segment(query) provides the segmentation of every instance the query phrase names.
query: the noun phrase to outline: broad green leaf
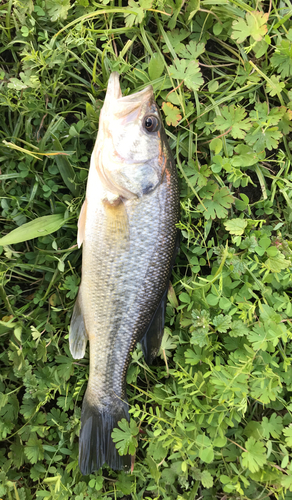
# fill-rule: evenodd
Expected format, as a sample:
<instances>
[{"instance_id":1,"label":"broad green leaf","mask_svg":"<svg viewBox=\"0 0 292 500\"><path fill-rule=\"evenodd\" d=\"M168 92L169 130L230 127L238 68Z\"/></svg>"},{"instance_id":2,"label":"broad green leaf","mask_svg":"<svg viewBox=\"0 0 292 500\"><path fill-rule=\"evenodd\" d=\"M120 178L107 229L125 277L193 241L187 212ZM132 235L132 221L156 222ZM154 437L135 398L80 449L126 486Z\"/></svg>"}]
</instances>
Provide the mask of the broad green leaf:
<instances>
[{"instance_id":1,"label":"broad green leaf","mask_svg":"<svg viewBox=\"0 0 292 500\"><path fill-rule=\"evenodd\" d=\"M171 351L177 347L177 343L175 342L175 338L170 335L167 328L166 328L162 339L160 348L159 353L159 354L163 360L166 355L167 359L171 355Z\"/></svg>"},{"instance_id":2,"label":"broad green leaf","mask_svg":"<svg viewBox=\"0 0 292 500\"><path fill-rule=\"evenodd\" d=\"M249 167L255 164L261 159L259 155L251 148L250 147L243 144L239 144L239 145L235 147L235 151L237 154L233 156L231 160L231 164L236 167Z\"/></svg>"},{"instance_id":3,"label":"broad green leaf","mask_svg":"<svg viewBox=\"0 0 292 500\"><path fill-rule=\"evenodd\" d=\"M186 303L189 304L191 302L190 295L184 292L180 294L179 297L180 302Z\"/></svg>"},{"instance_id":4,"label":"broad green leaf","mask_svg":"<svg viewBox=\"0 0 292 500\"><path fill-rule=\"evenodd\" d=\"M209 471L207 470L203 470L201 474L201 480L204 487L205 488L211 488L213 485L213 478Z\"/></svg>"},{"instance_id":5,"label":"broad green leaf","mask_svg":"<svg viewBox=\"0 0 292 500\"><path fill-rule=\"evenodd\" d=\"M193 91L197 91L202 84L204 83L199 66L197 61L193 60L189 61L185 59L174 59L174 65L169 66L169 72L170 76L179 80L183 80L186 86Z\"/></svg>"},{"instance_id":6,"label":"broad green leaf","mask_svg":"<svg viewBox=\"0 0 292 500\"><path fill-rule=\"evenodd\" d=\"M210 463L213 462L214 458L214 452L212 447L211 446L206 448L201 448L199 452L199 456L202 461L206 463Z\"/></svg>"},{"instance_id":7,"label":"broad green leaf","mask_svg":"<svg viewBox=\"0 0 292 500\"><path fill-rule=\"evenodd\" d=\"M278 73L280 73L282 78L286 78L292 75L292 45L291 41L284 39L280 43L275 46L275 51L270 60L273 67L276 67Z\"/></svg>"},{"instance_id":8,"label":"broad green leaf","mask_svg":"<svg viewBox=\"0 0 292 500\"><path fill-rule=\"evenodd\" d=\"M152 457L148 456L145 460L149 468L151 475L155 481L157 484L161 476L161 473L156 463L153 459Z\"/></svg>"},{"instance_id":9,"label":"broad green leaf","mask_svg":"<svg viewBox=\"0 0 292 500\"><path fill-rule=\"evenodd\" d=\"M278 94L280 94L285 87L285 83L284 82L280 82L280 76L272 75L266 85L266 91L273 97Z\"/></svg>"},{"instance_id":10,"label":"broad green leaf","mask_svg":"<svg viewBox=\"0 0 292 500\"><path fill-rule=\"evenodd\" d=\"M219 315L214 317L213 320L213 324L215 327L215 329L222 333L226 333L229 328L230 328L231 324L231 316L229 315L225 315L225 316L222 314Z\"/></svg>"},{"instance_id":11,"label":"broad green leaf","mask_svg":"<svg viewBox=\"0 0 292 500\"><path fill-rule=\"evenodd\" d=\"M6 405L8 401L8 395L6 394L0 393L0 409Z\"/></svg>"},{"instance_id":12,"label":"broad green leaf","mask_svg":"<svg viewBox=\"0 0 292 500\"><path fill-rule=\"evenodd\" d=\"M21 90L27 88L27 84L26 84L20 80L16 78L10 78L8 85L7 84L8 88L9 88L17 90Z\"/></svg>"},{"instance_id":13,"label":"broad green leaf","mask_svg":"<svg viewBox=\"0 0 292 500\"><path fill-rule=\"evenodd\" d=\"M278 338L283 338L284 341L286 341L287 333L285 325L282 323L278 324L272 321L267 321L261 324L255 324L252 330L248 335L248 339L253 343L253 348L256 350L260 349L265 350L267 349L267 342L270 341L275 347L280 339Z\"/></svg>"},{"instance_id":14,"label":"broad green leaf","mask_svg":"<svg viewBox=\"0 0 292 500\"><path fill-rule=\"evenodd\" d=\"M237 107L233 104L228 107L224 105L221 110L222 116L215 116L214 123L217 129L224 131L231 128L231 134L234 139L244 139L246 132L250 129L252 125L249 118L245 118L247 114L243 107Z\"/></svg>"},{"instance_id":15,"label":"broad green leaf","mask_svg":"<svg viewBox=\"0 0 292 500\"><path fill-rule=\"evenodd\" d=\"M151 8L153 0L140 0L139 2L135 2L135 0L129 0L128 2L129 10L134 11L134 13L124 14L126 27L130 27L134 25L132 24L138 24L142 22L144 18L146 9Z\"/></svg>"},{"instance_id":16,"label":"broad green leaf","mask_svg":"<svg viewBox=\"0 0 292 500\"><path fill-rule=\"evenodd\" d=\"M136 437L138 433L138 428L134 420L130 419L130 425L124 417L118 424L119 428L114 429L111 435L113 440L116 444L116 448L117 448L120 455L125 455L128 453L134 455L136 448L138 444Z\"/></svg>"},{"instance_id":17,"label":"broad green leaf","mask_svg":"<svg viewBox=\"0 0 292 500\"><path fill-rule=\"evenodd\" d=\"M242 235L247 225L247 221L243 219L237 218L235 219L231 219L225 222L224 223L226 230L231 234L238 235Z\"/></svg>"},{"instance_id":18,"label":"broad green leaf","mask_svg":"<svg viewBox=\"0 0 292 500\"><path fill-rule=\"evenodd\" d=\"M279 131L278 127L270 127L263 130L258 124L254 124L250 132L247 134L245 139L248 145L254 146L255 151L258 153L262 152L266 148L269 150L276 149L283 134Z\"/></svg>"},{"instance_id":19,"label":"broad green leaf","mask_svg":"<svg viewBox=\"0 0 292 500\"><path fill-rule=\"evenodd\" d=\"M277 413L273 413L269 420L267 417L263 417L262 422L262 429L263 437L267 439L269 439L270 436L275 439L279 438L283 428L282 420L282 416L275 414Z\"/></svg>"},{"instance_id":20,"label":"broad green leaf","mask_svg":"<svg viewBox=\"0 0 292 500\"><path fill-rule=\"evenodd\" d=\"M202 347L203 347L209 344L208 337L208 330L203 327L201 328L195 329L192 333L192 335L190 339L190 343L197 346Z\"/></svg>"},{"instance_id":21,"label":"broad green leaf","mask_svg":"<svg viewBox=\"0 0 292 500\"><path fill-rule=\"evenodd\" d=\"M275 309L266 304L261 304L260 307L260 319L264 322L271 321L277 323L281 323L281 315L275 311Z\"/></svg>"},{"instance_id":22,"label":"broad green leaf","mask_svg":"<svg viewBox=\"0 0 292 500\"><path fill-rule=\"evenodd\" d=\"M204 448L209 447L212 445L212 442L208 436L204 433L202 434L198 434L197 438L196 439L196 443L200 446Z\"/></svg>"},{"instance_id":23,"label":"broad green leaf","mask_svg":"<svg viewBox=\"0 0 292 500\"><path fill-rule=\"evenodd\" d=\"M48 12L51 17L51 21L63 20L67 18L68 12L71 7L72 7L70 4L70 0L47 0L46 7L48 10Z\"/></svg>"},{"instance_id":24,"label":"broad green leaf","mask_svg":"<svg viewBox=\"0 0 292 500\"><path fill-rule=\"evenodd\" d=\"M169 102L163 102L162 107L162 109L166 117L166 122L168 125L177 126L182 117L180 113L180 109L175 106L174 106Z\"/></svg>"},{"instance_id":25,"label":"broad green leaf","mask_svg":"<svg viewBox=\"0 0 292 500\"><path fill-rule=\"evenodd\" d=\"M288 474L289 475L282 475L281 480L281 484L285 489L286 492L288 490L291 491L292 485L292 475Z\"/></svg>"},{"instance_id":26,"label":"broad green leaf","mask_svg":"<svg viewBox=\"0 0 292 500\"><path fill-rule=\"evenodd\" d=\"M162 75L164 68L164 63L162 58L159 53L154 53L151 57L148 68L148 71L150 79L153 80L157 79Z\"/></svg>"},{"instance_id":27,"label":"broad green leaf","mask_svg":"<svg viewBox=\"0 0 292 500\"><path fill-rule=\"evenodd\" d=\"M207 199L204 199L204 203L205 209L200 202L199 206L198 204L198 209L203 212L205 219L215 219L215 217L221 218L225 218L228 212L227 211L231 206L234 200L227 187L224 187L216 190L211 200Z\"/></svg>"},{"instance_id":28,"label":"broad green leaf","mask_svg":"<svg viewBox=\"0 0 292 500\"><path fill-rule=\"evenodd\" d=\"M213 162L213 164L211 166L212 171L215 173L217 173L221 172L222 168L228 172L230 172L232 168L231 165L230 161L228 158L224 158L218 155L215 155L212 160Z\"/></svg>"},{"instance_id":29,"label":"broad green leaf","mask_svg":"<svg viewBox=\"0 0 292 500\"><path fill-rule=\"evenodd\" d=\"M208 304L212 306L213 306L217 305L219 301L219 297L214 295L211 293L208 294L206 299Z\"/></svg>"},{"instance_id":30,"label":"broad green leaf","mask_svg":"<svg viewBox=\"0 0 292 500\"><path fill-rule=\"evenodd\" d=\"M224 310L228 310L231 306L232 304L230 300L226 297L221 297L219 301L219 307Z\"/></svg>"},{"instance_id":31,"label":"broad green leaf","mask_svg":"<svg viewBox=\"0 0 292 500\"><path fill-rule=\"evenodd\" d=\"M271 242L270 237L269 239L266 235L259 240L259 244L255 248L256 253L261 256L264 255L264 254L269 246L270 246Z\"/></svg>"},{"instance_id":32,"label":"broad green leaf","mask_svg":"<svg viewBox=\"0 0 292 500\"><path fill-rule=\"evenodd\" d=\"M173 29L175 30L165 32L168 39L170 45L173 49L173 50L179 54L180 50L185 50L185 45L181 43L183 40L189 36L189 32L187 30L181 29ZM165 53L169 53L170 52L170 48L167 44L162 47L163 52Z\"/></svg>"},{"instance_id":33,"label":"broad green leaf","mask_svg":"<svg viewBox=\"0 0 292 500\"><path fill-rule=\"evenodd\" d=\"M185 355L185 359L187 364L193 365L197 365L201 360L201 355L196 354L193 350L189 349L186 349L188 350L184 353Z\"/></svg>"},{"instance_id":34,"label":"broad green leaf","mask_svg":"<svg viewBox=\"0 0 292 500\"><path fill-rule=\"evenodd\" d=\"M203 43L197 43L196 41L192 40L191 40L189 44L185 46L183 44L183 49L182 47L177 51L180 56L181 57L187 59L194 60L198 58L205 50L205 44Z\"/></svg>"},{"instance_id":35,"label":"broad green leaf","mask_svg":"<svg viewBox=\"0 0 292 500\"><path fill-rule=\"evenodd\" d=\"M238 19L234 21L232 25L233 29L231 37L237 41L237 43L242 43L246 38L250 36L256 41L260 41L267 32L267 27L266 23L268 20L269 14L256 11L246 13L246 20L242 19Z\"/></svg>"},{"instance_id":36,"label":"broad green leaf","mask_svg":"<svg viewBox=\"0 0 292 500\"><path fill-rule=\"evenodd\" d=\"M255 104L255 109L250 112L250 117L252 121L257 123L262 127L273 126L277 125L283 116L286 110L285 106L278 107L274 107L270 110L266 102L259 102Z\"/></svg>"},{"instance_id":37,"label":"broad green leaf","mask_svg":"<svg viewBox=\"0 0 292 500\"><path fill-rule=\"evenodd\" d=\"M204 184L202 189L200 191L200 196L205 199L211 200L213 198L214 194L218 189L218 185L212 180L208 180L207 184L206 185Z\"/></svg>"},{"instance_id":38,"label":"broad green leaf","mask_svg":"<svg viewBox=\"0 0 292 500\"><path fill-rule=\"evenodd\" d=\"M199 434L196 439L196 443L200 448L199 452L199 456L202 461L206 463L211 463L214 459L214 453L211 440L205 434Z\"/></svg>"},{"instance_id":39,"label":"broad green leaf","mask_svg":"<svg viewBox=\"0 0 292 500\"><path fill-rule=\"evenodd\" d=\"M278 255L279 250L275 247L272 246L272 247L267 248L267 256L270 257L276 257L276 255Z\"/></svg>"},{"instance_id":40,"label":"broad green leaf","mask_svg":"<svg viewBox=\"0 0 292 500\"><path fill-rule=\"evenodd\" d=\"M121 492L125 495L131 495L132 490L133 486L134 478L132 474L124 473L126 472L122 471L118 474L118 480L116 481L116 485L117 491ZM105 497L104 500L108 499L109 500L110 500L109 497ZM77 497L76 500L78 500Z\"/></svg>"},{"instance_id":41,"label":"broad green leaf","mask_svg":"<svg viewBox=\"0 0 292 500\"><path fill-rule=\"evenodd\" d=\"M43 460L44 456L44 453L42 444L41 440L40 440L35 437L30 437L25 447L24 451L26 456L30 462L30 463L34 464L38 462L39 461Z\"/></svg>"},{"instance_id":42,"label":"broad green leaf","mask_svg":"<svg viewBox=\"0 0 292 500\"><path fill-rule=\"evenodd\" d=\"M260 423L260 422L255 421L251 420L253 421L249 421L244 430L244 434L247 438L252 437L253 437L257 440L262 438L262 427Z\"/></svg>"},{"instance_id":43,"label":"broad green leaf","mask_svg":"<svg viewBox=\"0 0 292 500\"><path fill-rule=\"evenodd\" d=\"M258 244L257 240L255 236L251 236L253 237L247 237L242 241L241 246L242 249L248 249L249 252L252 253L256 251L256 249L260 248L258 245Z\"/></svg>"},{"instance_id":44,"label":"broad green leaf","mask_svg":"<svg viewBox=\"0 0 292 500\"><path fill-rule=\"evenodd\" d=\"M281 132L285 135L289 134L292 130L292 110L291 110L287 108L279 123L279 128Z\"/></svg>"},{"instance_id":45,"label":"broad green leaf","mask_svg":"<svg viewBox=\"0 0 292 500\"><path fill-rule=\"evenodd\" d=\"M249 333L250 329L240 320L235 320L237 321L233 321L231 325L231 330L228 334L232 337L240 337L245 336Z\"/></svg>"},{"instance_id":46,"label":"broad green leaf","mask_svg":"<svg viewBox=\"0 0 292 500\"><path fill-rule=\"evenodd\" d=\"M29 400L25 400L21 406L20 408L20 412L24 417L25 419L29 419L35 412L37 407L37 403L35 401Z\"/></svg>"},{"instance_id":47,"label":"broad green leaf","mask_svg":"<svg viewBox=\"0 0 292 500\"><path fill-rule=\"evenodd\" d=\"M180 98L177 92L171 92L169 93L165 93L165 99L175 105L180 106Z\"/></svg>"},{"instance_id":48,"label":"broad green leaf","mask_svg":"<svg viewBox=\"0 0 292 500\"><path fill-rule=\"evenodd\" d=\"M23 225L12 231L8 234L0 239L0 245L2 246L11 245L43 236L45 236L54 232L61 228L65 224L66 220L64 218L63 214L54 214L52 215L40 217Z\"/></svg>"},{"instance_id":49,"label":"broad green leaf","mask_svg":"<svg viewBox=\"0 0 292 500\"><path fill-rule=\"evenodd\" d=\"M217 80L210 80L208 84L208 89L210 93L213 93L217 91L219 84Z\"/></svg>"},{"instance_id":50,"label":"broad green leaf","mask_svg":"<svg viewBox=\"0 0 292 500\"><path fill-rule=\"evenodd\" d=\"M212 140L210 144L210 150L215 152L215 155L218 155L222 148L222 140L218 138L216 138Z\"/></svg>"},{"instance_id":51,"label":"broad green leaf","mask_svg":"<svg viewBox=\"0 0 292 500\"><path fill-rule=\"evenodd\" d=\"M274 273L278 273L282 270L287 268L291 266L291 264L290 260L286 260L284 256L280 251L276 256L272 257L270 257L266 260L264 264L266 268L270 271ZM1 241L0 239L0 243L1 245Z\"/></svg>"},{"instance_id":52,"label":"broad green leaf","mask_svg":"<svg viewBox=\"0 0 292 500\"><path fill-rule=\"evenodd\" d=\"M283 433L286 437L285 436L285 441L288 447L292 448L292 424L290 424L290 426L285 428L283 431Z\"/></svg>"},{"instance_id":53,"label":"broad green leaf","mask_svg":"<svg viewBox=\"0 0 292 500\"><path fill-rule=\"evenodd\" d=\"M208 179L211 175L212 172L208 165L200 165L192 159L188 161L188 163L187 167L184 167L184 172L192 186L195 187L196 185L200 188L207 185L208 181Z\"/></svg>"},{"instance_id":54,"label":"broad green leaf","mask_svg":"<svg viewBox=\"0 0 292 500\"><path fill-rule=\"evenodd\" d=\"M213 25L213 32L215 36L217 36L221 34L223 27L222 22L218 22Z\"/></svg>"},{"instance_id":55,"label":"broad green leaf","mask_svg":"<svg viewBox=\"0 0 292 500\"><path fill-rule=\"evenodd\" d=\"M24 446L23 445L20 440L19 436L17 436L15 440L10 447L10 458L12 458L14 465L18 468L20 468L23 464L25 460Z\"/></svg>"},{"instance_id":56,"label":"broad green leaf","mask_svg":"<svg viewBox=\"0 0 292 500\"><path fill-rule=\"evenodd\" d=\"M47 418L47 423L53 425L55 421L59 423L57 424L61 427L64 426L67 422L68 421L68 417L66 413L57 408L52 408L50 412L48 413ZM52 447L55 449L53 450L51 446L49 445L51 449L46 448L44 444L44 449L48 450L47 451L56 451L56 447Z\"/></svg>"},{"instance_id":57,"label":"broad green leaf","mask_svg":"<svg viewBox=\"0 0 292 500\"><path fill-rule=\"evenodd\" d=\"M263 325L256 324L253 328L252 331L249 332L248 337L249 341L253 344L253 348L256 350L260 349L265 350L266 350L267 346L267 333Z\"/></svg>"},{"instance_id":58,"label":"broad green leaf","mask_svg":"<svg viewBox=\"0 0 292 500\"><path fill-rule=\"evenodd\" d=\"M223 448L225 445L226 447L227 440L226 436L222 436L222 437L219 436L214 439L213 444L214 447Z\"/></svg>"},{"instance_id":59,"label":"broad green leaf","mask_svg":"<svg viewBox=\"0 0 292 500\"><path fill-rule=\"evenodd\" d=\"M73 358L61 355L62 356L56 356L55 360L56 362L56 369L59 377L64 380L68 380L73 373L74 369L74 362Z\"/></svg>"},{"instance_id":60,"label":"broad green leaf","mask_svg":"<svg viewBox=\"0 0 292 500\"><path fill-rule=\"evenodd\" d=\"M263 39L259 41L258 41L253 48L253 50L255 54L256 59L260 59L264 54L266 54L269 47L269 44Z\"/></svg>"},{"instance_id":61,"label":"broad green leaf","mask_svg":"<svg viewBox=\"0 0 292 500\"><path fill-rule=\"evenodd\" d=\"M267 460L266 456L266 452L264 444L260 441L255 441L254 437L250 437L245 443L245 447L247 451L242 453L242 465L247 468L253 473L259 470L265 465Z\"/></svg>"}]
</instances>

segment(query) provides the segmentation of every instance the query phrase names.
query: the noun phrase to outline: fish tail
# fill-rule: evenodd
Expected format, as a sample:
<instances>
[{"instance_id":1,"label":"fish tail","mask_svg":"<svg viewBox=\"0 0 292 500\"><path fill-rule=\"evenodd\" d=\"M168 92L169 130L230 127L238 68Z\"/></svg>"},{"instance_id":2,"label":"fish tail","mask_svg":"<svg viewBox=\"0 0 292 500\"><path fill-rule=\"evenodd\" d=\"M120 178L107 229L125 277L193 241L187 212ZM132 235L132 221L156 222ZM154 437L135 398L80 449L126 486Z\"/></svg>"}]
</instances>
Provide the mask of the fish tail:
<instances>
[{"instance_id":1,"label":"fish tail","mask_svg":"<svg viewBox=\"0 0 292 500\"><path fill-rule=\"evenodd\" d=\"M114 405L97 407L89 403L85 395L82 408L81 423L81 428L79 440L79 467L82 474L87 475L100 469L104 463L115 470L130 470L131 464L131 455L119 455L118 451L112 439L111 435L114 428L118 426L118 422L123 418L129 420L128 403L118 399L115 400Z\"/></svg>"}]
</instances>

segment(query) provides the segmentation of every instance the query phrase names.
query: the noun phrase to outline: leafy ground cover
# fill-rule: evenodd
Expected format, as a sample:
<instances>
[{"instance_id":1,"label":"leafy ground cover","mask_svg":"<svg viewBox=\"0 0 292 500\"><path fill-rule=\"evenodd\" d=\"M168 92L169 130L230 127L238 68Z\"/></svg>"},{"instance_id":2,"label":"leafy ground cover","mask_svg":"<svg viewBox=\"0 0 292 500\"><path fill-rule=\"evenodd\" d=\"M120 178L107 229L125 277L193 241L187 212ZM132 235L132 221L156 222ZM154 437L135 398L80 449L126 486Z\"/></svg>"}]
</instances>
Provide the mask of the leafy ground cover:
<instances>
[{"instance_id":1,"label":"leafy ground cover","mask_svg":"<svg viewBox=\"0 0 292 500\"><path fill-rule=\"evenodd\" d=\"M1 202L0 365L0 498L22 500L41 498L58 500L107 499L292 499L292 373L291 364L292 178L291 167L292 93L292 5L289 0L264 2L236 0L144 0L124 2L84 0L11 0L1 2L0 95L1 114L0 175ZM123 421L113 435L120 453L137 452L133 474L117 473L106 468L85 478L78 470L78 439L81 405L88 374L88 357L76 363L68 350L68 327L80 279L81 253L76 246L76 222L84 195L88 166L110 71L120 71L125 94L152 84L163 115L181 181L181 250L173 272L161 357L150 367L146 366L139 346L134 352L128 374L128 389L131 423Z\"/></svg>"}]
</instances>

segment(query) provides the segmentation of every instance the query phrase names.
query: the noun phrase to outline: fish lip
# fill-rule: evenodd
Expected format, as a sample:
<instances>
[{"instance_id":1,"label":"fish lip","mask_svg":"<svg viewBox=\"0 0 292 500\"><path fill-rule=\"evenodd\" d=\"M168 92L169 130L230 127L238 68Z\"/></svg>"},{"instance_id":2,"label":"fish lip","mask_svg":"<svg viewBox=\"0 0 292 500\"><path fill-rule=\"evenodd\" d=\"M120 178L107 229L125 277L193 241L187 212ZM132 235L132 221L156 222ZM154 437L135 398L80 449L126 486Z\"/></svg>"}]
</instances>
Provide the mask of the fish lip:
<instances>
[{"instance_id":1,"label":"fish lip","mask_svg":"<svg viewBox=\"0 0 292 500\"><path fill-rule=\"evenodd\" d=\"M119 74L116 72L112 72L114 73L111 73L109 78L107 87L106 98L113 99L118 99L122 97L122 94L119 81Z\"/></svg>"},{"instance_id":2,"label":"fish lip","mask_svg":"<svg viewBox=\"0 0 292 500\"><path fill-rule=\"evenodd\" d=\"M133 94L128 95L120 98L123 102L141 102L148 99L153 96L153 88L151 84L140 91Z\"/></svg>"},{"instance_id":3,"label":"fish lip","mask_svg":"<svg viewBox=\"0 0 292 500\"><path fill-rule=\"evenodd\" d=\"M115 72L112 72L109 77L107 89L106 98L111 100L113 99L118 100L123 103L141 103L146 100L153 96L153 89L152 85L149 85L140 91L126 96L122 96L119 80L119 73Z\"/></svg>"}]
</instances>

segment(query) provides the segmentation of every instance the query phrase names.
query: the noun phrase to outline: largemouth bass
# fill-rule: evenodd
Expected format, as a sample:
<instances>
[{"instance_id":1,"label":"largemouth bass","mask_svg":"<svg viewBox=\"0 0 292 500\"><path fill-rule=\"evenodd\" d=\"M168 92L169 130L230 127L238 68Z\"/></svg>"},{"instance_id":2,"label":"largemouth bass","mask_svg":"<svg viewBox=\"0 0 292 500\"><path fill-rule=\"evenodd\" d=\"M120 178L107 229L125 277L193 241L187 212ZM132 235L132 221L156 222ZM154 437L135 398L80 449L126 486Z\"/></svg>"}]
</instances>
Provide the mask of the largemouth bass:
<instances>
[{"instance_id":1,"label":"largemouth bass","mask_svg":"<svg viewBox=\"0 0 292 500\"><path fill-rule=\"evenodd\" d=\"M118 73L112 73L109 80L105 100L100 116L98 134L91 159L85 199L78 222L78 245L83 245L82 266L82 279L70 326L69 345L73 357L79 359L84 356L87 340L90 344L90 369L88 385L83 401L79 445L79 466L82 473L87 474L99 469L105 462L114 470L130 468L132 457L119 455L111 437L113 429L123 417L129 420L126 392L126 375L131 353L137 341L141 341L143 351L147 364L151 363L159 350L163 333L166 298L169 281L177 247L177 223L179 219L179 198L177 174L151 85L137 93L122 97Z\"/></svg>"}]
</instances>

